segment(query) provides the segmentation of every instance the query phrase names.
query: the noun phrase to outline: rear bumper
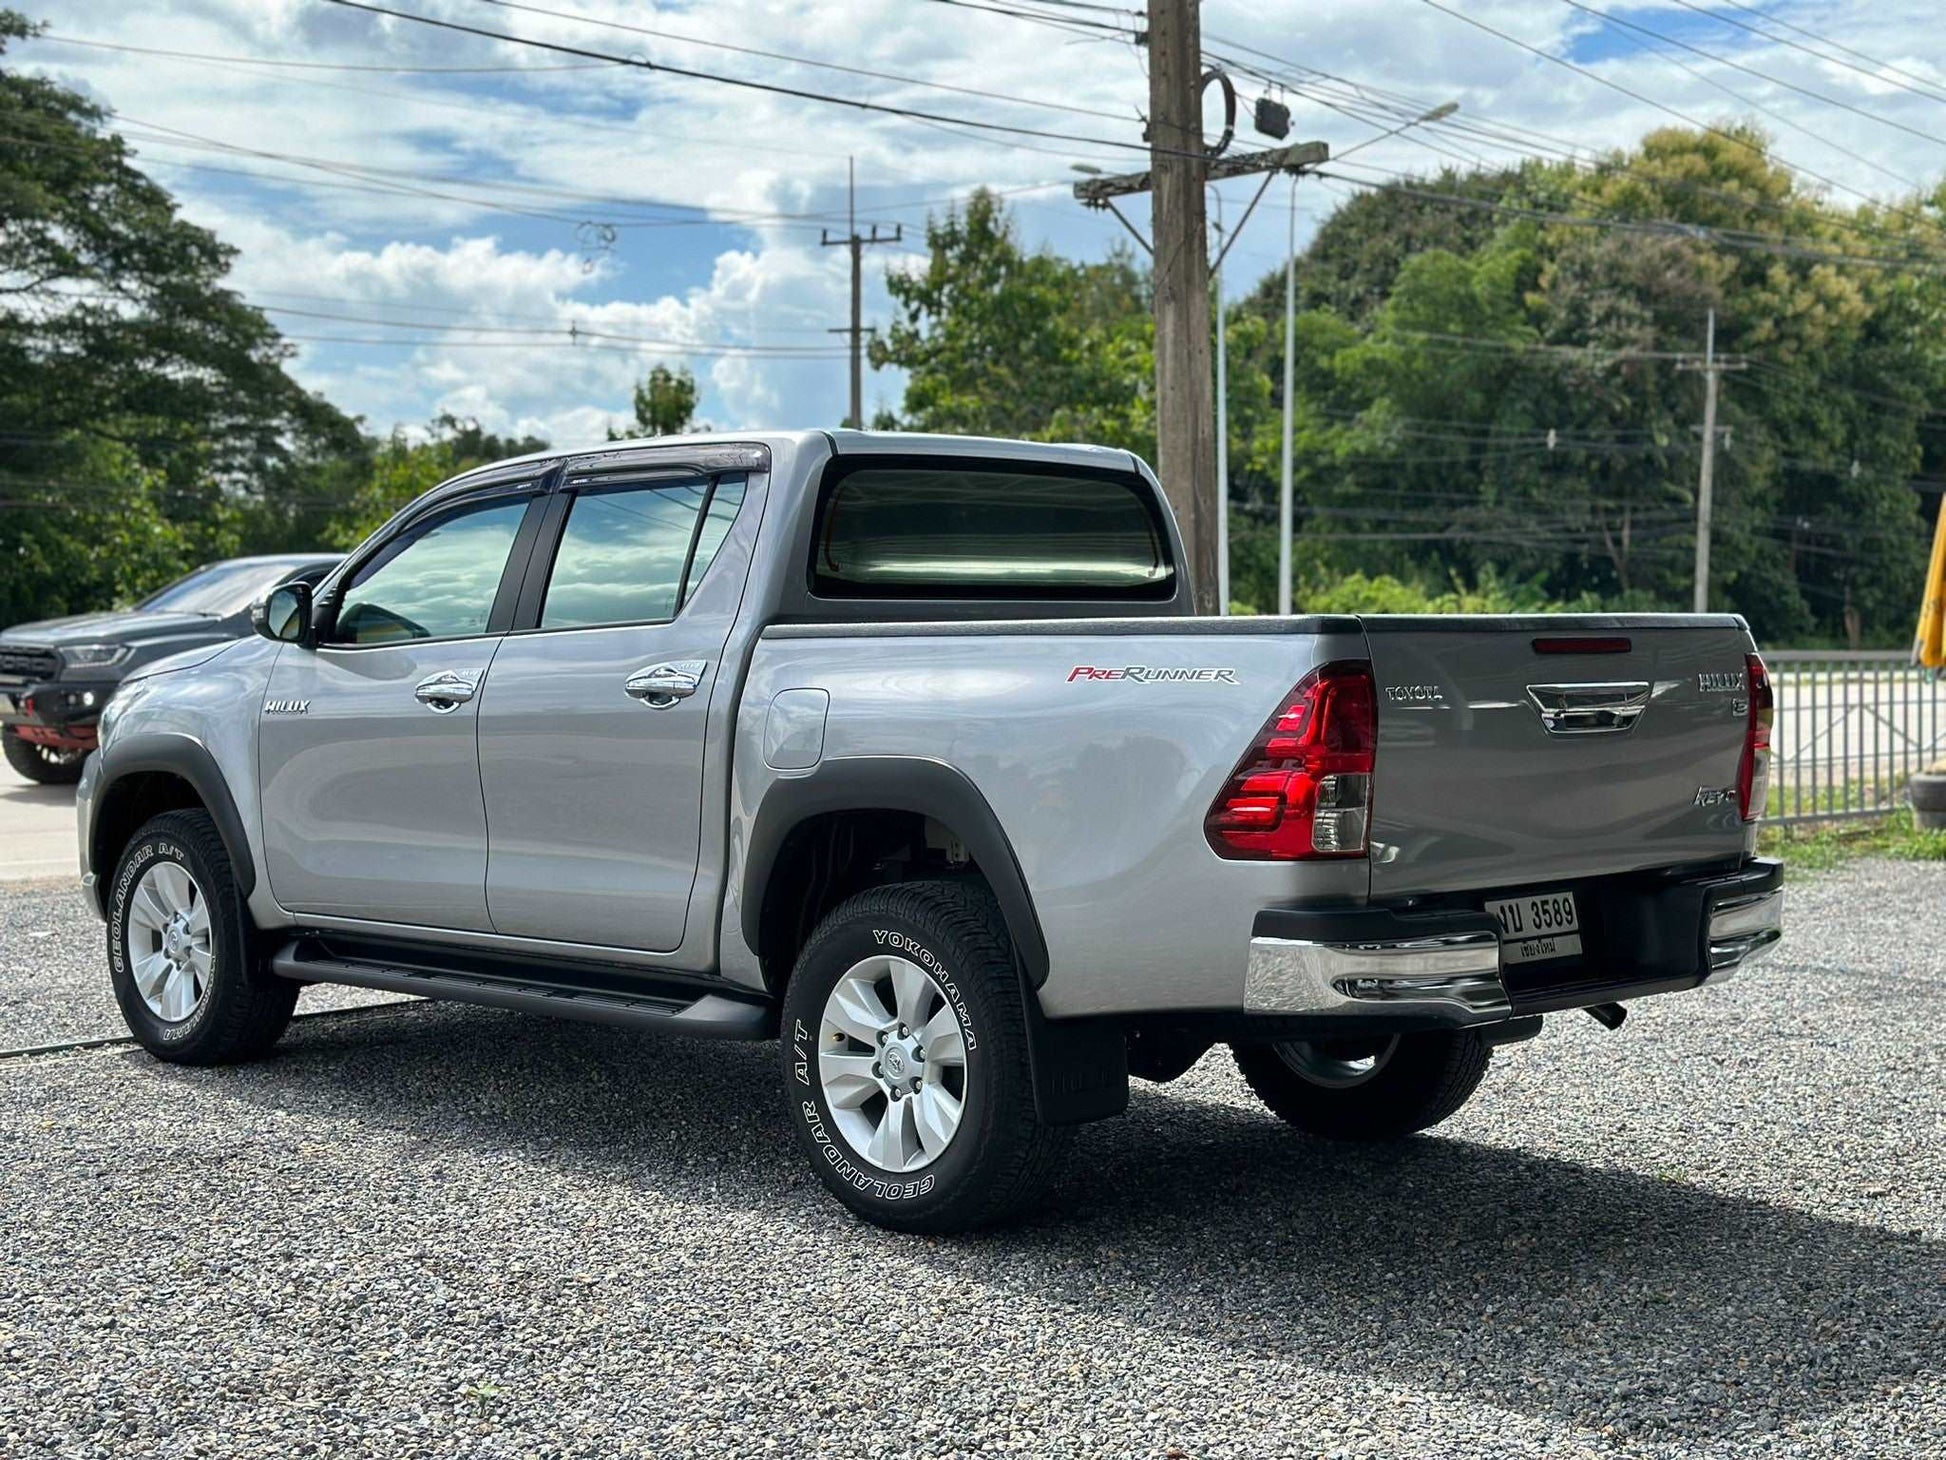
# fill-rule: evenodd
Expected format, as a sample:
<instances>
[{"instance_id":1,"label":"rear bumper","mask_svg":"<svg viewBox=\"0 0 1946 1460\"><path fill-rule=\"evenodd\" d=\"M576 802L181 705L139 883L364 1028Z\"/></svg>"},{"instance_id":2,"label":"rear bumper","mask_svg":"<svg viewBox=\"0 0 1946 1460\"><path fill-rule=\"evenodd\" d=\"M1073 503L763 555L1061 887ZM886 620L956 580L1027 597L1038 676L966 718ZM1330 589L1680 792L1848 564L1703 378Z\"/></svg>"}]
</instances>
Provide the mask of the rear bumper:
<instances>
[{"instance_id":1,"label":"rear bumper","mask_svg":"<svg viewBox=\"0 0 1946 1460\"><path fill-rule=\"evenodd\" d=\"M1382 908L1265 910L1253 926L1244 1001L1246 1013L1405 1028L1472 1027L1530 1015L1679 990L1719 981L1771 951L1782 936L1782 866L1775 861L1754 861L1731 873L1621 880L1600 888L1600 913L1608 939L1604 954L1557 975L1531 966L1517 971L1502 968L1499 925L1484 911L1465 909L1405 912Z\"/></svg>"}]
</instances>

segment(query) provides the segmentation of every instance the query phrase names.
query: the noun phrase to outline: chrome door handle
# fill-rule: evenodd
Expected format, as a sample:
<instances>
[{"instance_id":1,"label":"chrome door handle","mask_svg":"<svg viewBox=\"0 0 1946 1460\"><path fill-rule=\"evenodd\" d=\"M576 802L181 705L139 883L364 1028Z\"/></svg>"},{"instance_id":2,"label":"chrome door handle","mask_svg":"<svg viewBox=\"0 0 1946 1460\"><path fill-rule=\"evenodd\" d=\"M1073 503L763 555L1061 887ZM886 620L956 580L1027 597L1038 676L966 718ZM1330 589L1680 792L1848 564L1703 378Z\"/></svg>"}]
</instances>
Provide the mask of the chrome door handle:
<instances>
[{"instance_id":1,"label":"chrome door handle","mask_svg":"<svg viewBox=\"0 0 1946 1460\"><path fill-rule=\"evenodd\" d=\"M1594 683L1527 685L1527 696L1538 712L1546 730L1554 735L1628 732L1647 709L1652 687L1645 682Z\"/></svg>"},{"instance_id":2,"label":"chrome door handle","mask_svg":"<svg viewBox=\"0 0 1946 1460\"><path fill-rule=\"evenodd\" d=\"M637 671L625 681L623 692L653 708L665 709L697 692L708 661L686 660L653 665Z\"/></svg>"},{"instance_id":3,"label":"chrome door handle","mask_svg":"<svg viewBox=\"0 0 1946 1460\"><path fill-rule=\"evenodd\" d=\"M478 692L481 674L442 671L419 682L414 689L415 698L438 714L452 713L461 704L472 700Z\"/></svg>"}]
</instances>

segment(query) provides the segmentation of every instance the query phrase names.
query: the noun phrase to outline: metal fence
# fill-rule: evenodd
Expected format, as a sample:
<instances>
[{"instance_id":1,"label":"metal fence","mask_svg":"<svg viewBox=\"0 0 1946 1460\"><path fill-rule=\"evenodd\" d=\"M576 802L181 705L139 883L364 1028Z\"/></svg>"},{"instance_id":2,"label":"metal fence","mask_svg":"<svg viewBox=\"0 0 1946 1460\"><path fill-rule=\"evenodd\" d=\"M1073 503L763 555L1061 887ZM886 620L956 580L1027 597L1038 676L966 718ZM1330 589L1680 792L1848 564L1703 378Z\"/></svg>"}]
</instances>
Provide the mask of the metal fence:
<instances>
[{"instance_id":1,"label":"metal fence","mask_svg":"<svg viewBox=\"0 0 1946 1460\"><path fill-rule=\"evenodd\" d=\"M1946 752L1946 686L1930 672L1912 666L1903 652L1820 652L1768 651L1763 655L1774 685L1776 708L1768 812L1771 821L1789 824L1884 814L1904 805L1907 779Z\"/></svg>"}]
</instances>

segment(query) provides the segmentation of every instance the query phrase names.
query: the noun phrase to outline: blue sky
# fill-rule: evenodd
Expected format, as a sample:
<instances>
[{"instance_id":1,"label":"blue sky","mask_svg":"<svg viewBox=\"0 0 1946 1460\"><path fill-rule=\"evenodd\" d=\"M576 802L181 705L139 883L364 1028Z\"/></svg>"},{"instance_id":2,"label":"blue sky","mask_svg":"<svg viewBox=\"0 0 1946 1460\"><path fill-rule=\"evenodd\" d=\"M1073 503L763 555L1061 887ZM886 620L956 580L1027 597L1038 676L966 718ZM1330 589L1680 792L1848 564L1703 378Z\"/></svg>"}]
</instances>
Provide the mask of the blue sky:
<instances>
[{"instance_id":1,"label":"blue sky","mask_svg":"<svg viewBox=\"0 0 1946 1460\"><path fill-rule=\"evenodd\" d=\"M380 430L450 410L496 429L584 441L627 411L631 383L657 361L688 364L703 386L701 417L723 428L834 423L844 412L845 256L819 237L844 225L846 158L857 158L860 222L903 223L906 243L868 251L867 321L887 318L884 270L918 266L924 222L980 183L1004 190L1030 242L1097 258L1126 235L1069 196L1075 161L1117 170L1136 158L1147 86L1128 11L1037 7L1085 22L1069 30L930 0L715 0L705 5L606 0L374 0L389 8L641 60L1087 138L996 137L440 31L312 0L14 0L53 32L10 58L79 86L114 111L143 163L239 253L234 279L298 343L297 375ZM1539 154L1589 158L1671 118L1415 0L1204 0L1205 48L1228 56L1245 104L1269 89L1292 105L1297 136L1328 140L1350 178ZM1768 109L1785 158L1865 189L1881 186L1837 148L1930 183L1946 169L1946 147L1823 104L1779 84L1788 81L1946 136L1941 103L1671 3L1615 6L1608 13L1776 77L1770 82L1630 33L1559 0L1440 0L1469 17L1687 114L1719 122ZM1932 0L1805 0L1760 8L1946 87L1946 36ZM1287 192L1258 215L1230 258L1228 292L1241 295L1282 259ZM1461 105L1452 123L1372 143L1392 121L1449 99ZM1298 191L1301 233L1347 194L1349 183L1309 181ZM869 375L866 407L898 404L901 379ZM1222 190L1233 219L1252 188L1236 181ZM1762 18L1725 5L1720 14L1763 28Z\"/></svg>"}]
</instances>

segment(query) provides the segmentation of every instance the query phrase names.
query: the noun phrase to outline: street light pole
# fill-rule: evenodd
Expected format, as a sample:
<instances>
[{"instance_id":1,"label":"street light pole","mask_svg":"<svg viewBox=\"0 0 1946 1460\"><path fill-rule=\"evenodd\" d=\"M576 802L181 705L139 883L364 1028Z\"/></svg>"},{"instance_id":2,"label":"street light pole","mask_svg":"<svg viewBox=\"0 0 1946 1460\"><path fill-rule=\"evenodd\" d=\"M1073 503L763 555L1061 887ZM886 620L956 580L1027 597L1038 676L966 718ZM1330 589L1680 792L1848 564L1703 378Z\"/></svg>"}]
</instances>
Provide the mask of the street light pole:
<instances>
[{"instance_id":1,"label":"street light pole","mask_svg":"<svg viewBox=\"0 0 1946 1460\"><path fill-rule=\"evenodd\" d=\"M1279 509L1278 614L1289 615L1292 611L1293 484L1296 223L1298 172L1292 172L1287 260L1283 376L1283 429ZM1438 123L1459 110L1457 101L1448 101L1390 130L1347 149L1340 157L1385 140L1418 125Z\"/></svg>"}]
</instances>

